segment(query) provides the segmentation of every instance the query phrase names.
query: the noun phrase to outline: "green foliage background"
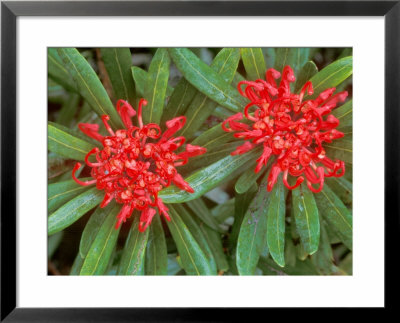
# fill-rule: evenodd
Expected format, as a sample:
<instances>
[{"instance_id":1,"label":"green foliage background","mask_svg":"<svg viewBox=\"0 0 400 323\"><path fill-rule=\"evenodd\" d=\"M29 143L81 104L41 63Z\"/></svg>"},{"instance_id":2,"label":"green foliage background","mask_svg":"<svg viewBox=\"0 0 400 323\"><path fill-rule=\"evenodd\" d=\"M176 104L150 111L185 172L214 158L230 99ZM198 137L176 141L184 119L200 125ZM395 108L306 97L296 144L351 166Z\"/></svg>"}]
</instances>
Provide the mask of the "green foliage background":
<instances>
[{"instance_id":1,"label":"green foliage background","mask_svg":"<svg viewBox=\"0 0 400 323\"><path fill-rule=\"evenodd\" d=\"M95 275L352 275L352 50L347 48L101 48L48 48L48 104L49 112L48 135L48 253L50 274ZM271 163L258 174L254 173L255 161L260 153L259 149L236 157L229 155L241 142L221 129L221 121L242 110L247 101L236 90L237 83L243 79L252 80L264 77L266 69L272 67L281 71L285 65L291 65L297 77L292 90L298 92L306 81L311 80L315 91L313 98L327 88L336 87L337 92L346 90L350 93L347 101L332 112L340 121L339 130L345 133L345 137L325 146L328 156L344 160L346 164L346 175L341 178L326 178L323 192L314 194L304 185L289 192L279 180L270 194L265 190L266 180ZM111 117L110 124L114 129L123 127L115 108L117 99L127 99L135 109L142 96L149 102L144 111L144 121L160 123L163 128L166 121L181 114L187 117L186 126L179 133L187 138L189 143L206 147L208 153L191 159L189 163L177 169L196 191L192 195L173 186L160 191L160 196L169 207L172 221L167 222L157 214L145 234L138 231L138 214L134 214L118 231L114 229L120 205L112 203L102 210L98 206L105 194L94 187L79 186L72 180L71 173L75 161L82 161L89 150L99 144L80 132L76 124L81 122L102 124L99 115L107 114ZM81 177L90 177L88 169L81 169Z\"/></svg>"}]
</instances>

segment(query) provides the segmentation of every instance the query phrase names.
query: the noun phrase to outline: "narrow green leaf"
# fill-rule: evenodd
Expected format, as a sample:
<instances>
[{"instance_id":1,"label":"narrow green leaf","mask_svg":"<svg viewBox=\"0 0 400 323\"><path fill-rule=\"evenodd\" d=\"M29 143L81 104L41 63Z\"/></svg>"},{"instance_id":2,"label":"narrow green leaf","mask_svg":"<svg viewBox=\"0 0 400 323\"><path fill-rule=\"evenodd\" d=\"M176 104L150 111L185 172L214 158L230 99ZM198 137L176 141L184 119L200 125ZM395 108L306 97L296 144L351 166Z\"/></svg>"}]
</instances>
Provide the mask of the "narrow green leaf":
<instances>
[{"instance_id":1,"label":"narrow green leaf","mask_svg":"<svg viewBox=\"0 0 400 323\"><path fill-rule=\"evenodd\" d=\"M296 77L295 90L296 93L300 91L306 82L310 80L314 75L318 73L318 69L314 62L312 61L308 61L302 68Z\"/></svg>"},{"instance_id":2,"label":"narrow green leaf","mask_svg":"<svg viewBox=\"0 0 400 323\"><path fill-rule=\"evenodd\" d=\"M74 81L68 71L64 66L62 60L59 55L56 48L48 47L48 75L56 82L69 91L77 92L77 87Z\"/></svg>"},{"instance_id":3,"label":"narrow green leaf","mask_svg":"<svg viewBox=\"0 0 400 323\"><path fill-rule=\"evenodd\" d=\"M232 198L227 201L217 205L211 209L211 213L214 218L215 216L215 218L219 224L221 224L227 219L230 217L234 216L235 210L235 198Z\"/></svg>"},{"instance_id":4,"label":"narrow green leaf","mask_svg":"<svg viewBox=\"0 0 400 323\"><path fill-rule=\"evenodd\" d=\"M204 253L207 259L209 268L211 272L209 275L217 275L217 270L216 263L212 252L205 235L196 221L194 216L190 213L188 211L182 204L175 204L173 207L174 209L179 215L191 234L192 234L196 241L199 245Z\"/></svg>"},{"instance_id":5,"label":"narrow green leaf","mask_svg":"<svg viewBox=\"0 0 400 323\"><path fill-rule=\"evenodd\" d=\"M270 201L269 206L267 213L267 241L269 249L270 254L277 264L284 268L285 264L284 255L285 233L285 192L282 180L278 180L278 183L276 183L271 193Z\"/></svg>"},{"instance_id":6,"label":"narrow green leaf","mask_svg":"<svg viewBox=\"0 0 400 323\"><path fill-rule=\"evenodd\" d=\"M115 129L119 129L123 128L122 122L107 93L97 75L84 57L74 48L58 48L57 51L63 61L66 68L75 81L81 95L89 103L92 108L100 117L105 114L110 115L110 125Z\"/></svg>"},{"instance_id":7,"label":"narrow green leaf","mask_svg":"<svg viewBox=\"0 0 400 323\"><path fill-rule=\"evenodd\" d=\"M86 155L93 147L93 145L77 137L75 137L57 127L52 124L48 124L48 149L53 152L61 156L72 159L79 160L84 160Z\"/></svg>"},{"instance_id":8,"label":"narrow green leaf","mask_svg":"<svg viewBox=\"0 0 400 323\"><path fill-rule=\"evenodd\" d=\"M335 117L339 119L340 123L337 129L345 133L345 138L348 136L346 135L352 132L353 117L352 119L352 100L349 100L343 105L333 110L332 113Z\"/></svg>"},{"instance_id":9,"label":"narrow green leaf","mask_svg":"<svg viewBox=\"0 0 400 323\"><path fill-rule=\"evenodd\" d=\"M312 77L310 81L312 82L313 86L314 93L311 97L307 97L307 99L315 99L320 93L329 88L335 87L349 77L352 73L352 56L350 56L337 60L326 67Z\"/></svg>"},{"instance_id":10,"label":"narrow green leaf","mask_svg":"<svg viewBox=\"0 0 400 323\"><path fill-rule=\"evenodd\" d=\"M239 82L244 81L245 79L240 73L236 72L232 81L231 84L233 88L237 88Z\"/></svg>"},{"instance_id":11,"label":"narrow green leaf","mask_svg":"<svg viewBox=\"0 0 400 323\"><path fill-rule=\"evenodd\" d=\"M187 275L211 275L215 274L209 264L207 257L198 243L175 209L173 205L170 205L171 219L167 224L178 249L182 265Z\"/></svg>"},{"instance_id":12,"label":"narrow green leaf","mask_svg":"<svg viewBox=\"0 0 400 323\"><path fill-rule=\"evenodd\" d=\"M212 111L212 115L216 117L222 119L220 120L224 120L233 115L233 113L232 111L227 109L227 108L221 106L217 106L213 112Z\"/></svg>"},{"instance_id":13,"label":"narrow green leaf","mask_svg":"<svg viewBox=\"0 0 400 323\"><path fill-rule=\"evenodd\" d=\"M171 276L172 275L177 275L182 269L176 258L176 254L168 254L168 255L167 259L168 263L167 275Z\"/></svg>"},{"instance_id":14,"label":"narrow green leaf","mask_svg":"<svg viewBox=\"0 0 400 323\"><path fill-rule=\"evenodd\" d=\"M235 142L231 143L226 143L212 149L207 149L207 152L199 156L194 157L190 159L189 163L179 168L179 171L183 174L187 174L195 170L200 168L205 167L220 160L235 150L240 144L240 142Z\"/></svg>"},{"instance_id":15,"label":"narrow green leaf","mask_svg":"<svg viewBox=\"0 0 400 323\"><path fill-rule=\"evenodd\" d=\"M171 96L164 111L162 116L162 120L161 124L165 124L165 122L174 118L178 116L184 115L195 95L198 92L196 88L191 85L185 78L181 78L177 85L173 91Z\"/></svg>"},{"instance_id":16,"label":"narrow green leaf","mask_svg":"<svg viewBox=\"0 0 400 323\"><path fill-rule=\"evenodd\" d=\"M50 260L54 253L57 249L60 244L63 237L64 232L59 232L53 235L48 238L48 260L49 258Z\"/></svg>"},{"instance_id":17,"label":"narrow green leaf","mask_svg":"<svg viewBox=\"0 0 400 323\"><path fill-rule=\"evenodd\" d=\"M314 195L319 209L323 217L328 223L331 227L335 228L335 232L344 244L350 249L352 249L352 237L353 233L352 222L352 216L348 209L343 203L325 183L323 190L319 193Z\"/></svg>"},{"instance_id":18,"label":"narrow green leaf","mask_svg":"<svg viewBox=\"0 0 400 323\"><path fill-rule=\"evenodd\" d=\"M104 192L99 190L95 186L77 196L62 206L54 212L49 215L48 220L48 234L51 235L57 232L62 230L70 225L76 221L86 213L100 203L103 198Z\"/></svg>"},{"instance_id":19,"label":"narrow green leaf","mask_svg":"<svg viewBox=\"0 0 400 323\"><path fill-rule=\"evenodd\" d=\"M50 213L54 211L65 203L73 198L78 195L89 189L89 186L82 186L78 184L73 180L59 182L52 184L48 185L48 212ZM83 178L82 181L90 180L90 178ZM71 176L72 179L72 175Z\"/></svg>"},{"instance_id":20,"label":"narrow green leaf","mask_svg":"<svg viewBox=\"0 0 400 323\"><path fill-rule=\"evenodd\" d=\"M84 258L81 257L79 253L77 253L77 256L76 256L70 271L69 275L75 276L79 275L80 271L84 261Z\"/></svg>"},{"instance_id":21,"label":"narrow green leaf","mask_svg":"<svg viewBox=\"0 0 400 323\"><path fill-rule=\"evenodd\" d=\"M332 250L328 236L324 225L321 225L321 234L320 245L318 251L310 258L320 273L324 275L328 275L332 273L333 263L333 255Z\"/></svg>"},{"instance_id":22,"label":"narrow green leaf","mask_svg":"<svg viewBox=\"0 0 400 323\"><path fill-rule=\"evenodd\" d=\"M245 193L258 179L258 178L264 174L266 170L269 170L272 163L274 162L275 158L271 157L268 161L266 166L264 167L257 173L254 171L256 166L256 162L253 162L249 164L249 168L244 172L241 175L236 182L235 187L235 191L240 194Z\"/></svg>"},{"instance_id":23,"label":"narrow green leaf","mask_svg":"<svg viewBox=\"0 0 400 323\"><path fill-rule=\"evenodd\" d=\"M75 93L71 93L64 103L61 109L58 114L56 121L58 123L65 126L70 127L73 119L78 109L80 99L79 95Z\"/></svg>"},{"instance_id":24,"label":"narrow green leaf","mask_svg":"<svg viewBox=\"0 0 400 323\"><path fill-rule=\"evenodd\" d=\"M159 124L160 122L165 99L166 91L168 83L170 59L166 48L158 48L155 54L150 65L146 83L145 84L145 97L148 102L147 106L143 108L143 121L145 124L150 123L155 123Z\"/></svg>"},{"instance_id":25,"label":"narrow green leaf","mask_svg":"<svg viewBox=\"0 0 400 323\"><path fill-rule=\"evenodd\" d=\"M222 129L221 124L219 124L215 126L206 131L199 136L195 138L192 142L193 145L198 145L210 150L223 144L233 139L232 133L226 132Z\"/></svg>"},{"instance_id":26,"label":"narrow green leaf","mask_svg":"<svg viewBox=\"0 0 400 323\"><path fill-rule=\"evenodd\" d=\"M261 48L241 48L240 50L243 63L249 80L265 79L266 65L264 60L264 56Z\"/></svg>"},{"instance_id":27,"label":"narrow green leaf","mask_svg":"<svg viewBox=\"0 0 400 323\"><path fill-rule=\"evenodd\" d=\"M351 139L349 140L350 139L346 137L340 139L334 140L330 143L324 143L323 147L326 149L326 154L329 158L334 159L338 159L343 161L346 163L352 164L352 143Z\"/></svg>"},{"instance_id":28,"label":"narrow green leaf","mask_svg":"<svg viewBox=\"0 0 400 323\"><path fill-rule=\"evenodd\" d=\"M135 105L135 89L133 79L131 74L132 56L129 48L100 48L102 58L113 88L114 96L116 100L121 99L128 101L131 105Z\"/></svg>"},{"instance_id":29,"label":"narrow green leaf","mask_svg":"<svg viewBox=\"0 0 400 323\"><path fill-rule=\"evenodd\" d=\"M107 213L106 218L100 228L88 252L81 269L80 275L103 275L107 268L114 248L116 244L120 228L116 229L115 226L118 220L117 215L122 207L118 204L111 208L107 208Z\"/></svg>"},{"instance_id":30,"label":"narrow green leaf","mask_svg":"<svg viewBox=\"0 0 400 323\"><path fill-rule=\"evenodd\" d=\"M189 49L183 48L169 48L169 52L173 60L177 67L188 81L201 92L213 100L225 107L235 112L241 111L246 103L237 91L224 81L222 77L220 76L202 61L193 53Z\"/></svg>"},{"instance_id":31,"label":"narrow green leaf","mask_svg":"<svg viewBox=\"0 0 400 323\"><path fill-rule=\"evenodd\" d=\"M300 235L300 239L306 252L311 255L318 250L320 235L320 227L318 209L312 192L303 183L296 189L292 190L293 210L298 234Z\"/></svg>"},{"instance_id":32,"label":"narrow green leaf","mask_svg":"<svg viewBox=\"0 0 400 323\"><path fill-rule=\"evenodd\" d=\"M136 93L139 98L144 98L145 96L145 85L148 79L148 72L136 66L131 67L132 77L133 77L136 87ZM167 88L166 92L166 96L170 96L174 91L174 90L175 89L168 85ZM194 91L196 91L195 88ZM165 119L168 120L170 119Z\"/></svg>"},{"instance_id":33,"label":"narrow green leaf","mask_svg":"<svg viewBox=\"0 0 400 323\"><path fill-rule=\"evenodd\" d=\"M207 225L214 230L218 232L222 232L221 228L220 228L218 223L212 215L210 211L205 203L202 199L203 198L199 198L194 200L187 202L188 207L193 211L193 213Z\"/></svg>"},{"instance_id":34,"label":"narrow green leaf","mask_svg":"<svg viewBox=\"0 0 400 323\"><path fill-rule=\"evenodd\" d=\"M275 65L276 53L275 48L267 48L263 47L262 50L265 57L266 66L268 67L272 67Z\"/></svg>"},{"instance_id":35,"label":"narrow green leaf","mask_svg":"<svg viewBox=\"0 0 400 323\"><path fill-rule=\"evenodd\" d=\"M331 177L329 178L325 178L325 181L336 195L342 200L344 204L349 205L351 205L353 200L352 193L352 183L343 177Z\"/></svg>"},{"instance_id":36,"label":"narrow green leaf","mask_svg":"<svg viewBox=\"0 0 400 323\"><path fill-rule=\"evenodd\" d=\"M118 275L141 275L141 268L144 262L146 245L148 240L149 232L149 228L144 232L139 232L138 227L140 220L140 214L133 214L134 219L127 239L125 245L118 270Z\"/></svg>"},{"instance_id":37,"label":"narrow green leaf","mask_svg":"<svg viewBox=\"0 0 400 323\"><path fill-rule=\"evenodd\" d=\"M204 122L210 115L217 105L215 101L211 100L205 95L201 93L197 93L185 114L186 118L186 122L185 127L181 130L180 135L191 138ZM218 54L213 61L210 67L227 83L231 83L239 62L240 56L239 48L223 48Z\"/></svg>"},{"instance_id":38,"label":"narrow green leaf","mask_svg":"<svg viewBox=\"0 0 400 323\"><path fill-rule=\"evenodd\" d=\"M240 229L237 246L236 255L236 264L240 275L254 275L259 258L266 245L267 217L267 213L270 197L270 193L266 190L267 184L267 178L265 177L262 182L245 215Z\"/></svg>"},{"instance_id":39,"label":"narrow green leaf","mask_svg":"<svg viewBox=\"0 0 400 323\"><path fill-rule=\"evenodd\" d=\"M193 189L195 193L189 193L174 186L169 187L160 191L159 196L166 203L179 203L189 201L197 198L201 196L205 193L219 185L222 181L232 174L236 170L249 161L259 155L260 149L256 149L246 154L232 156L228 156L215 163L212 164L196 172L185 179Z\"/></svg>"},{"instance_id":40,"label":"narrow green leaf","mask_svg":"<svg viewBox=\"0 0 400 323\"><path fill-rule=\"evenodd\" d=\"M219 274L228 270L229 266L226 256L223 250L221 235L206 225L198 219L194 219L198 221L197 222L207 241L212 253L215 260L216 264Z\"/></svg>"},{"instance_id":41,"label":"narrow green leaf","mask_svg":"<svg viewBox=\"0 0 400 323\"><path fill-rule=\"evenodd\" d=\"M147 71L144 70L139 67L135 66L134 65L131 69L132 76L135 82L136 88L136 92L138 96L142 98L144 97L145 85L147 81L148 75Z\"/></svg>"},{"instance_id":42,"label":"narrow green leaf","mask_svg":"<svg viewBox=\"0 0 400 323\"><path fill-rule=\"evenodd\" d=\"M291 48L277 48L276 51L275 69L282 73L283 68L287 65L291 66L295 74L295 76L307 61L309 56L309 48Z\"/></svg>"},{"instance_id":43,"label":"narrow green leaf","mask_svg":"<svg viewBox=\"0 0 400 323\"><path fill-rule=\"evenodd\" d=\"M150 232L146 249L146 253L145 270L146 275L167 275L167 266L168 262L167 253L167 248L164 231L162 225L161 219L158 213L153 217L150 227L149 228Z\"/></svg>"},{"instance_id":44,"label":"narrow green leaf","mask_svg":"<svg viewBox=\"0 0 400 323\"><path fill-rule=\"evenodd\" d=\"M229 245L232 249L237 247L237 240L243 220L250 203L253 199L255 195L258 190L258 186L257 183L253 183L249 189L245 192L241 194L237 193L236 194L234 206L234 213L234 220L231 232L229 236Z\"/></svg>"},{"instance_id":45,"label":"narrow green leaf","mask_svg":"<svg viewBox=\"0 0 400 323\"><path fill-rule=\"evenodd\" d=\"M82 258L85 258L92 244L104 222L110 212L115 206L115 201L112 201L107 207L103 208L97 207L96 209L90 217L82 233L79 249L80 254Z\"/></svg>"},{"instance_id":46,"label":"narrow green leaf","mask_svg":"<svg viewBox=\"0 0 400 323\"><path fill-rule=\"evenodd\" d=\"M79 129L77 125L74 127L70 128L54 122L48 121L48 125L49 125L56 128L61 131L70 135L74 137L76 137L92 145L92 149L95 146L102 148L103 147L101 143L91 138L86 135L80 130ZM88 117L87 121L92 122L93 124L92 120L95 122L98 118L96 114L93 113L92 116L96 116L96 119L89 119ZM100 129L99 133L103 132ZM105 134L105 130L104 128L104 133L102 134ZM87 120L82 121L84 122Z\"/></svg>"}]
</instances>

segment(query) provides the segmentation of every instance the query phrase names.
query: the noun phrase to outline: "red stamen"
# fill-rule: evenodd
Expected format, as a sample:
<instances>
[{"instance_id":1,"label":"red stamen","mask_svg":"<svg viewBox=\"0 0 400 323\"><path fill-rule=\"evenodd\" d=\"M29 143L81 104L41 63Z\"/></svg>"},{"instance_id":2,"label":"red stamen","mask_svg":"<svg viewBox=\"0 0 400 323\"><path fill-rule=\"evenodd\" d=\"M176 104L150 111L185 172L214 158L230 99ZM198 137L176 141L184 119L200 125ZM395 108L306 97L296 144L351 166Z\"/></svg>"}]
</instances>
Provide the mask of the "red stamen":
<instances>
[{"instance_id":1,"label":"red stamen","mask_svg":"<svg viewBox=\"0 0 400 323\"><path fill-rule=\"evenodd\" d=\"M72 171L72 177L75 181L76 182L80 185L85 186L91 185L96 183L96 180L88 181L84 181L86 182L81 181L77 178L76 178L75 174L77 170L81 167L81 165L78 161L78 163L76 163Z\"/></svg>"}]
</instances>

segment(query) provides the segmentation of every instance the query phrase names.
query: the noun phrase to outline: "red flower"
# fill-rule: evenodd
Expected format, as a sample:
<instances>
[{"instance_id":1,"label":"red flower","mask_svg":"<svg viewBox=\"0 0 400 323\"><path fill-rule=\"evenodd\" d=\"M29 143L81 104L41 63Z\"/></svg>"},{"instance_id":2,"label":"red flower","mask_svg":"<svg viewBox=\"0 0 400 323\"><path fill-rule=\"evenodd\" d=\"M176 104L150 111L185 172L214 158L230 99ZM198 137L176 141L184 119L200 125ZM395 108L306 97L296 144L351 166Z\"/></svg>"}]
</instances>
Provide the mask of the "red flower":
<instances>
[{"instance_id":1,"label":"red flower","mask_svg":"<svg viewBox=\"0 0 400 323\"><path fill-rule=\"evenodd\" d=\"M105 191L105 196L99 207L103 208L115 199L117 203L123 204L118 216L117 228L131 216L134 209L141 210L139 229L142 232L146 230L156 212L155 208L169 220L168 208L163 204L162 199L158 197L158 192L172 183L184 190L193 194L193 190L177 171L175 167L186 164L189 157L197 156L206 152L206 148L187 144L185 151L178 153L173 152L184 144L185 138L181 136L174 139L173 135L184 126L186 120L184 116L175 118L166 122L167 129L163 134L158 124L152 123L144 125L142 119L142 106L148 102L141 98L138 109L138 126L133 126L131 118L137 114L129 103L123 100L118 100L116 108L126 128L114 132L108 124L109 116L103 115L102 120L110 136L102 136L98 131L100 125L80 123L79 127L81 131L90 137L102 143L103 149L94 148L85 156L85 162L91 168L91 175L94 179L90 181L83 182L76 178L75 173L82 165L78 162L74 168L72 174L73 179L80 185L87 185L96 184L97 189ZM89 159L92 154L97 161L91 163Z\"/></svg>"},{"instance_id":2,"label":"red flower","mask_svg":"<svg viewBox=\"0 0 400 323\"><path fill-rule=\"evenodd\" d=\"M263 145L263 153L257 160L255 172L259 172L272 155L276 156L275 162L272 166L268 179L267 191L271 191L277 181L279 174L283 171L283 182L287 188L292 189L297 187L303 182L305 177L310 190L317 193L322 190L325 177L339 177L344 175L345 171L344 162L339 160L333 161L326 156L323 146L324 142L330 143L335 139L341 138L345 135L335 129L339 124L339 120L329 113L336 107L338 102L343 102L347 96L347 91L334 94L335 88L324 90L316 99L304 100L305 94L312 95L313 91L312 83L308 81L303 87L300 94L291 93L290 83L296 81L291 66L285 66L279 86L275 82L282 75L274 69L268 69L266 73L266 80L244 81L239 82L238 89L241 95L249 99L250 103L244 108L244 115L250 122L243 123L239 122L243 117L242 113L238 113L225 120L222 124L222 128L226 131L231 132L235 131L234 137L249 140L239 147L230 155L244 154L258 145ZM297 178L296 183L291 187L288 182L288 174ZM256 106L254 113L250 113L249 108ZM243 92L242 85L246 85ZM312 184L320 185L316 188Z\"/></svg>"}]
</instances>

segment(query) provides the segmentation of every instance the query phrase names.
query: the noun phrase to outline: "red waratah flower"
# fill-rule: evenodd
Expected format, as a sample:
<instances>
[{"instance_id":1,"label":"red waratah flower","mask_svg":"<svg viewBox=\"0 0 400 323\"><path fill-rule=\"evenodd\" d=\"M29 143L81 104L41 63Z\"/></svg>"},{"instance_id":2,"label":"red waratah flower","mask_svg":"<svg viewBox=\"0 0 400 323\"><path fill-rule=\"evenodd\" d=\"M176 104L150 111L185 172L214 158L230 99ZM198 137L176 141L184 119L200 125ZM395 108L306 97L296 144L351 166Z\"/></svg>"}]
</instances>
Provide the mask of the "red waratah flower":
<instances>
[{"instance_id":1,"label":"red waratah flower","mask_svg":"<svg viewBox=\"0 0 400 323\"><path fill-rule=\"evenodd\" d=\"M102 143L103 149L94 148L85 156L85 162L91 169L92 180L83 182L76 178L75 173L82 165L78 162L74 168L72 174L73 179L80 185L87 185L96 184L97 189L105 191L105 196L99 207L103 208L115 199L117 203L123 204L118 216L117 228L130 217L134 209L141 211L139 230L142 232L146 230L156 212L156 207L169 222L168 208L163 204L162 199L158 197L158 192L164 187L168 187L171 183L188 192L193 193L194 191L178 172L175 167L186 164L189 157L200 155L206 152L206 148L187 144L184 151L179 153L173 153L186 142L183 136L174 138L173 135L184 126L186 119L183 115L166 122L167 130L162 134L159 125L152 123L144 125L142 119L142 106L148 102L141 98L138 108L138 127L133 125L131 118L137 113L127 101L119 100L116 106L118 112L126 128L115 131L108 125L109 115L103 115L102 120L110 136L102 136L98 131L100 125L80 123L78 128L88 136ZM96 162L89 161L90 155L94 155Z\"/></svg>"},{"instance_id":2,"label":"red waratah flower","mask_svg":"<svg viewBox=\"0 0 400 323\"><path fill-rule=\"evenodd\" d=\"M291 93L290 84L296 80L291 66L284 66L279 87L275 82L282 74L273 69L268 69L266 73L266 80L244 81L239 82L238 89L241 95L249 99L250 103L244 108L244 115L252 123L251 125L239 122L243 117L242 113L238 113L226 119L221 125L224 130L230 132L236 131L234 137L249 140L239 147L230 155L244 154L258 145L263 145L263 154L257 159L256 174L265 165L271 156L275 155L276 159L268 176L267 190L271 191L277 181L279 174L283 171L283 182L287 188L293 189L299 186L304 180L304 175L309 189L316 193L322 190L325 177L339 177L344 175L345 171L344 162L339 160L333 161L327 157L322 144L343 137L343 133L335 129L339 124L339 120L330 113L337 103L345 100L348 93L344 91L334 95L335 88L326 89L316 99L304 100L305 94L313 95L313 87L310 81L305 84L299 94ZM296 182L292 187L288 182L288 174L297 178ZM256 106L254 113L250 113L249 108ZM320 184L316 189L312 184ZM243 92L242 85L246 85Z\"/></svg>"}]
</instances>

